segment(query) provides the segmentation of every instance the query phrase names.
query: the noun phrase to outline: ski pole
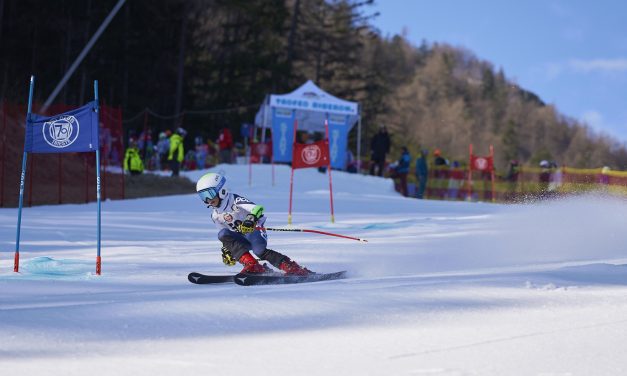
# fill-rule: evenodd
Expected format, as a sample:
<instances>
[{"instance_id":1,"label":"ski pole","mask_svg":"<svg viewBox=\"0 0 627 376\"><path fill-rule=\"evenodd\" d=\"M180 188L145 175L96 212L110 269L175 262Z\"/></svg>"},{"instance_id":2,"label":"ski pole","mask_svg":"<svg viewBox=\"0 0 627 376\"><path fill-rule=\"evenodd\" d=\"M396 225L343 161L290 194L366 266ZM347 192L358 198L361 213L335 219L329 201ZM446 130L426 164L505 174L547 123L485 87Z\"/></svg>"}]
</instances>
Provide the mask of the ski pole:
<instances>
[{"instance_id":1,"label":"ski pole","mask_svg":"<svg viewBox=\"0 0 627 376\"><path fill-rule=\"evenodd\" d=\"M367 242L367 240L365 239L354 237L327 232L315 230L307 229L285 228L272 228L260 227L256 227L256 229L261 230L273 231L296 232L303 232L320 234L325 235L332 236L354 240L362 242Z\"/></svg>"}]
</instances>

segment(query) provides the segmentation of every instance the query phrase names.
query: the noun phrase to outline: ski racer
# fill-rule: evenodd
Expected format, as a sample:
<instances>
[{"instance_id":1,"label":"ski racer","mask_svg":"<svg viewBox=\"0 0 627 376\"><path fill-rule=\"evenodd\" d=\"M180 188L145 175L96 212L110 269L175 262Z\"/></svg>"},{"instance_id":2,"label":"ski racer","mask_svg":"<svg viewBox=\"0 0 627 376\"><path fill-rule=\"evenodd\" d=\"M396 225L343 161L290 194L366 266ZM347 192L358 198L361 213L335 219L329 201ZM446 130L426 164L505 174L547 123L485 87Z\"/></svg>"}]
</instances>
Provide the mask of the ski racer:
<instances>
[{"instance_id":1,"label":"ski racer","mask_svg":"<svg viewBox=\"0 0 627 376\"><path fill-rule=\"evenodd\" d=\"M232 267L238 260L244 267L240 273L263 273L267 271L250 252L251 250L260 260L265 260L288 275L299 275L304 276L314 273L302 267L283 254L267 248L267 232L262 228L266 218L263 212L264 208L242 196L230 192L225 186L226 178L220 174L208 173L201 177L197 182L196 189L203 203L212 209L212 220L220 229L218 236L223 245L221 249L223 263Z\"/></svg>"}]
</instances>

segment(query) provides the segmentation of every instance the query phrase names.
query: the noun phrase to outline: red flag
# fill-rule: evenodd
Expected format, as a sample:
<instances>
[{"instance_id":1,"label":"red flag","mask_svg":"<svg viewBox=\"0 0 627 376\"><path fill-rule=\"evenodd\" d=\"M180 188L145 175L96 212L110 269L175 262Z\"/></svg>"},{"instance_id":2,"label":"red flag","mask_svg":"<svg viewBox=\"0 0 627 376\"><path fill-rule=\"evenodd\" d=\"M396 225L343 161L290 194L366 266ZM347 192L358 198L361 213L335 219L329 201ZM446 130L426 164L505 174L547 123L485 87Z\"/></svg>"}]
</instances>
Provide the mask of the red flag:
<instances>
[{"instance_id":1,"label":"red flag","mask_svg":"<svg viewBox=\"0 0 627 376\"><path fill-rule=\"evenodd\" d=\"M328 166L330 161L329 154L329 148L327 140L322 140L311 144L294 143L293 147L292 166L294 169L303 168Z\"/></svg>"},{"instance_id":2,"label":"red flag","mask_svg":"<svg viewBox=\"0 0 627 376\"><path fill-rule=\"evenodd\" d=\"M471 155L470 168L471 170L484 171L492 171L494 168L493 159L490 155L490 157L483 157L479 156Z\"/></svg>"},{"instance_id":3,"label":"red flag","mask_svg":"<svg viewBox=\"0 0 627 376\"><path fill-rule=\"evenodd\" d=\"M251 152L251 156L254 157L272 157L272 143L270 142L263 143L260 142L256 143L252 143L250 144Z\"/></svg>"}]
</instances>

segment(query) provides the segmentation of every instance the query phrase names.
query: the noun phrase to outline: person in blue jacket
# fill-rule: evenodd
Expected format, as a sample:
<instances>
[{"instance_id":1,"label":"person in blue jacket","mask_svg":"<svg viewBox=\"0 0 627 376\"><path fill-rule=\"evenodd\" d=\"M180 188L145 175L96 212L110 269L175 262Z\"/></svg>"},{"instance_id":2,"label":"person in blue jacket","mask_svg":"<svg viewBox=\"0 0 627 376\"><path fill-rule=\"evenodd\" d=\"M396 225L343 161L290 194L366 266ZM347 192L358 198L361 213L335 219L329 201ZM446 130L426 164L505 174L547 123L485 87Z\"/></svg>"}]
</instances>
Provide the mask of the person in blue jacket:
<instances>
[{"instance_id":1,"label":"person in blue jacket","mask_svg":"<svg viewBox=\"0 0 627 376\"><path fill-rule=\"evenodd\" d=\"M428 176L428 168L427 159L429 152L425 149L421 151L421 152L419 157L415 160L416 165L415 169L415 173L418 184L416 195L417 198L422 199L424 198L424 193L426 189L427 182Z\"/></svg>"},{"instance_id":2,"label":"person in blue jacket","mask_svg":"<svg viewBox=\"0 0 627 376\"><path fill-rule=\"evenodd\" d=\"M403 196L407 197L408 193L407 182L407 176L409 172L411 160L411 157L407 148L408 147L402 146L402 152L401 156L397 162L395 170L395 175L399 178L400 182L399 189L400 187L400 192Z\"/></svg>"}]
</instances>

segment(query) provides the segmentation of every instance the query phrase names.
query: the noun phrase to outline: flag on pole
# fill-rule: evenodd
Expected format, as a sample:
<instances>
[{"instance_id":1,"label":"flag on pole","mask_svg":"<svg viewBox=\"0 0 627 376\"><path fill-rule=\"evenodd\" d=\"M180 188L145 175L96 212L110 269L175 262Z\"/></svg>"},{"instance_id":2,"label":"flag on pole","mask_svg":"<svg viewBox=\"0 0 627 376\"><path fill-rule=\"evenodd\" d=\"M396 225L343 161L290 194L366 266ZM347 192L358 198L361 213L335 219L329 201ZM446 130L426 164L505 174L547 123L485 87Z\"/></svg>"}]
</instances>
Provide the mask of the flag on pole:
<instances>
[{"instance_id":1,"label":"flag on pole","mask_svg":"<svg viewBox=\"0 0 627 376\"><path fill-rule=\"evenodd\" d=\"M94 80L94 88L95 100L79 108L52 116L37 115L32 113L32 102L34 87L34 76L31 76L29 94L28 109L26 119L26 126L22 170L20 181L19 201L14 262L14 272L19 272L21 223L27 161L28 153L55 153L96 152L96 195L98 204L97 209L97 245L96 274L101 275L101 214L99 132L98 82Z\"/></svg>"},{"instance_id":2,"label":"flag on pole","mask_svg":"<svg viewBox=\"0 0 627 376\"><path fill-rule=\"evenodd\" d=\"M251 155L251 159L258 161L263 157L272 158L272 141L268 142L251 142L250 145Z\"/></svg>"},{"instance_id":3,"label":"flag on pole","mask_svg":"<svg viewBox=\"0 0 627 376\"><path fill-rule=\"evenodd\" d=\"M81 152L93 152L99 149L99 125L97 109L98 105L97 101L92 101L81 107L64 113L51 116L44 116L35 114L31 114L27 119L26 135L25 140L25 152L32 153L58 153Z\"/></svg>"},{"instance_id":4,"label":"flag on pole","mask_svg":"<svg viewBox=\"0 0 627 376\"><path fill-rule=\"evenodd\" d=\"M469 166L471 170L484 171L493 171L494 167L493 157L491 156L486 157L480 156L476 156L471 154L470 161L470 166Z\"/></svg>"},{"instance_id":5,"label":"flag on pole","mask_svg":"<svg viewBox=\"0 0 627 376\"><path fill-rule=\"evenodd\" d=\"M294 143L292 163L293 169L328 166L330 161L328 140L322 140L311 144Z\"/></svg>"}]
</instances>

